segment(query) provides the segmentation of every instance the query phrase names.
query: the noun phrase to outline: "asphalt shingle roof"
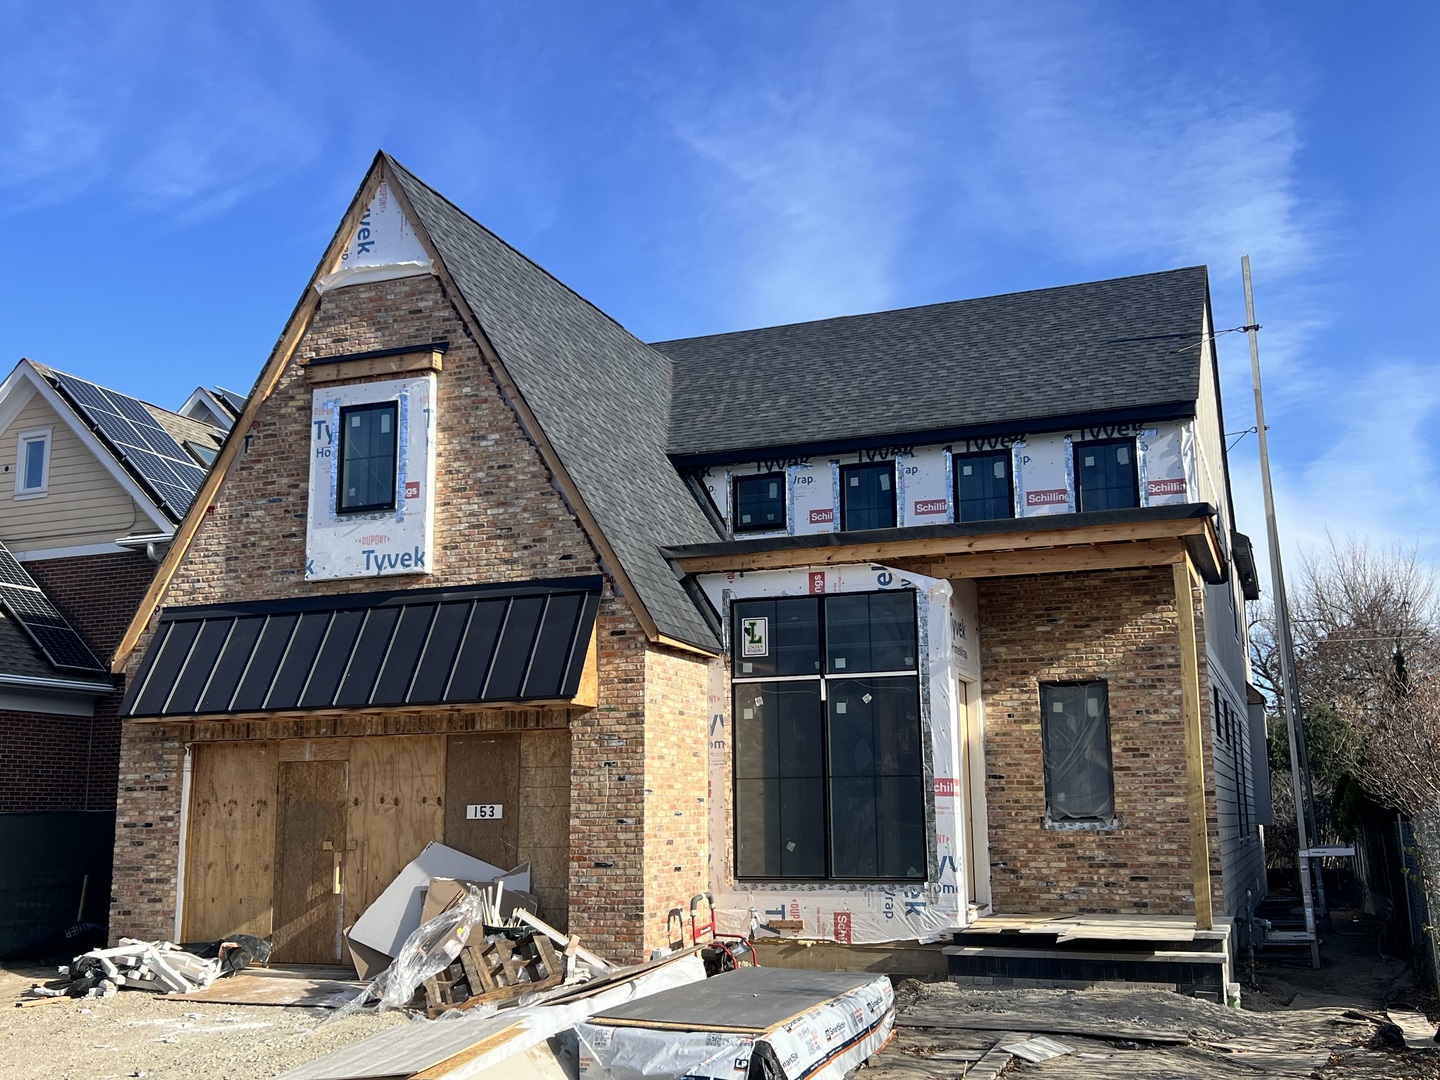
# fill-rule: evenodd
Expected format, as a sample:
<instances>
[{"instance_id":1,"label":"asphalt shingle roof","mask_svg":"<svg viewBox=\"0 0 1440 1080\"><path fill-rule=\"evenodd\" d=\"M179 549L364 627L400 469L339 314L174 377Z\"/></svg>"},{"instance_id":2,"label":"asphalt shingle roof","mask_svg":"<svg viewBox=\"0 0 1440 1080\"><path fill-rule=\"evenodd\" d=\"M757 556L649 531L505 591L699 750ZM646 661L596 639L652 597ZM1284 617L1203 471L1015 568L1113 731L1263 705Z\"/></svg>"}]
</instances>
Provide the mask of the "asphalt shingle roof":
<instances>
[{"instance_id":1,"label":"asphalt shingle roof","mask_svg":"<svg viewBox=\"0 0 1440 1080\"><path fill-rule=\"evenodd\" d=\"M779 448L888 435L908 435L1191 402L1198 397L1203 316L1209 294L1205 267L1194 267L1090 283L659 343L653 346L676 362L669 451L678 456Z\"/></svg>"},{"instance_id":2,"label":"asphalt shingle roof","mask_svg":"<svg viewBox=\"0 0 1440 1080\"><path fill-rule=\"evenodd\" d=\"M544 430L662 634L714 648L716 637L658 549L664 546L714 541L718 536L665 454L671 407L671 366L668 360L524 256L520 254L387 156L388 163L444 264Z\"/></svg>"},{"instance_id":3,"label":"asphalt shingle roof","mask_svg":"<svg viewBox=\"0 0 1440 1080\"><path fill-rule=\"evenodd\" d=\"M44 655L20 626L4 612L0 612L0 675L54 679L65 675L52 666Z\"/></svg>"}]
</instances>

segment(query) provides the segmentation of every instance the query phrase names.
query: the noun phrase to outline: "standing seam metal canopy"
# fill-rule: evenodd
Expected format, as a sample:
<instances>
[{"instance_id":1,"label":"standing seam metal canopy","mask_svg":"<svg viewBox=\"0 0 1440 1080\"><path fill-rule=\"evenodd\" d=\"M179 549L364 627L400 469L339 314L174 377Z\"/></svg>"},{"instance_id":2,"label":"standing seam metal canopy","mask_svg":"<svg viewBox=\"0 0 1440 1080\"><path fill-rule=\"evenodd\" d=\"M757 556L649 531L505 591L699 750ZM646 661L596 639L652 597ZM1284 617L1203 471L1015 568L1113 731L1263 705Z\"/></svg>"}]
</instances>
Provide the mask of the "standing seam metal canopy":
<instances>
[{"instance_id":1,"label":"standing seam metal canopy","mask_svg":"<svg viewBox=\"0 0 1440 1080\"><path fill-rule=\"evenodd\" d=\"M510 585L425 589L167 609L120 711L123 717L160 717L391 706L480 704L568 698L577 694L597 611L602 578L594 576Z\"/></svg>"}]
</instances>

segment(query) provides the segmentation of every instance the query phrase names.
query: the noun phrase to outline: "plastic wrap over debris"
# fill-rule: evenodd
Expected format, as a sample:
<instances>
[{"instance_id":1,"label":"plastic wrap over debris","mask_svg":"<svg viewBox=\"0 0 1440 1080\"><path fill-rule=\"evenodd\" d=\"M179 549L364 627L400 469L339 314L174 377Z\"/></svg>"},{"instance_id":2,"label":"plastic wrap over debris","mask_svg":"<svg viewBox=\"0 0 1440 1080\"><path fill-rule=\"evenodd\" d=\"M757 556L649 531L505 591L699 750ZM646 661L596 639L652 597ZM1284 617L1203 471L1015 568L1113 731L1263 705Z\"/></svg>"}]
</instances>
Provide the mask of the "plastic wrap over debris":
<instances>
[{"instance_id":1,"label":"plastic wrap over debris","mask_svg":"<svg viewBox=\"0 0 1440 1080\"><path fill-rule=\"evenodd\" d=\"M392 964L369 984L356 999L333 1013L331 1021L353 1013L370 1001L378 999L380 1011L408 1007L423 982L446 969L459 955L474 928L482 923L484 908L480 892L475 886L467 884L463 893L455 903L428 921L424 922L405 940Z\"/></svg>"},{"instance_id":2,"label":"plastic wrap over debris","mask_svg":"<svg viewBox=\"0 0 1440 1080\"><path fill-rule=\"evenodd\" d=\"M888 978L883 977L806 1011L790 1021L762 1034L713 1031L681 1031L585 1022L576 1025L580 1051L580 1080L743 1080L755 1075L781 1077L787 1080L840 1080L886 1045L894 1026L894 993Z\"/></svg>"}]
</instances>

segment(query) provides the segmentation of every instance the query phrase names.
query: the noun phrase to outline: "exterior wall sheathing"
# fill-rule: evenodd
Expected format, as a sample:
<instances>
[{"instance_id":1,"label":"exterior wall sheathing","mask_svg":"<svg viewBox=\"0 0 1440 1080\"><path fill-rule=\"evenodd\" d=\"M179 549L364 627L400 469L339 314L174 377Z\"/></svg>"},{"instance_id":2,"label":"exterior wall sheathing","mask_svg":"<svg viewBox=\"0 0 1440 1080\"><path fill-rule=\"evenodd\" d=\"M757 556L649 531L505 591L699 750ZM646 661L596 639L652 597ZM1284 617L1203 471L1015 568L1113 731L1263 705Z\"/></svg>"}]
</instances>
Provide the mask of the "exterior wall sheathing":
<instances>
[{"instance_id":1,"label":"exterior wall sheathing","mask_svg":"<svg viewBox=\"0 0 1440 1080\"><path fill-rule=\"evenodd\" d=\"M1179 639L1171 567L982 580L979 584L980 632L986 724L986 790L994 911L1004 913L1066 914L1093 913L1193 915L1194 899L1181 700ZM1117 827L1047 827L1038 686L1040 682L1103 679L1108 683ZM1203 722L1212 895L1217 915L1223 912L1210 723ZM1204 646L1199 649L1202 710L1210 710ZM1197 637L1203 643L1202 590L1195 589Z\"/></svg>"},{"instance_id":2,"label":"exterior wall sheathing","mask_svg":"<svg viewBox=\"0 0 1440 1080\"><path fill-rule=\"evenodd\" d=\"M300 369L292 363L262 407L242 449L163 599L167 606L321 596L385 589L533 580L606 571L438 280L423 276L340 288L326 293L297 351L298 358L338 355L449 340L438 382L435 546L430 575L304 582L311 392ZM647 812L671 815L689 793L683 780L672 795L664 778L672 733L682 741L696 730L695 753L703 752L704 666L676 658L648 659L653 650L628 604L607 584L597 620L599 704L594 710L548 710L538 726L569 728L570 791L568 912L553 893L546 908L601 955L633 960L665 939L664 910L687 904L704 864L704 832L666 823L654 830L669 877L647 877ZM185 742L199 738L248 739L485 730L533 710L382 716L284 717L226 724L126 724L122 743L113 934L163 938L173 932L180 819L180 767ZM153 632L153 622L129 661L132 675ZM653 773L660 796L651 811L645 795ZM646 687L652 669L660 677L653 692ZM529 778L546 783L546 765ZM703 769L694 778L703 797Z\"/></svg>"}]
</instances>

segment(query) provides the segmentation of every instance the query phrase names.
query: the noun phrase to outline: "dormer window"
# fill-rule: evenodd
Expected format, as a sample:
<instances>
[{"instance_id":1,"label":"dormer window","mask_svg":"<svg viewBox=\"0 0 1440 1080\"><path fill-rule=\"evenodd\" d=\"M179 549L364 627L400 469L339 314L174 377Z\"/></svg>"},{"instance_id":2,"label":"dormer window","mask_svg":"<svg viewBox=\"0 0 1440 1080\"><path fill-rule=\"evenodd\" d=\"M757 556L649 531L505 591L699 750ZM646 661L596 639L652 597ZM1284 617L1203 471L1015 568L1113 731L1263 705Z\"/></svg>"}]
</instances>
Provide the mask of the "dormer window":
<instances>
[{"instance_id":1,"label":"dormer window","mask_svg":"<svg viewBox=\"0 0 1440 1080\"><path fill-rule=\"evenodd\" d=\"M398 402L391 401L350 406L340 409L338 514L393 510L396 505Z\"/></svg>"},{"instance_id":2,"label":"dormer window","mask_svg":"<svg viewBox=\"0 0 1440 1080\"><path fill-rule=\"evenodd\" d=\"M15 493L16 498L42 496L48 492L48 477L50 458L51 428L19 432L16 470Z\"/></svg>"},{"instance_id":3,"label":"dormer window","mask_svg":"<svg viewBox=\"0 0 1440 1080\"><path fill-rule=\"evenodd\" d=\"M733 533L739 533L781 530L786 529L785 473L775 472L760 475L736 477L734 481L734 508Z\"/></svg>"},{"instance_id":4,"label":"dormer window","mask_svg":"<svg viewBox=\"0 0 1440 1080\"><path fill-rule=\"evenodd\" d=\"M896 527L897 522L896 501L895 468L892 462L843 465L840 470L842 530L848 531Z\"/></svg>"},{"instance_id":5,"label":"dormer window","mask_svg":"<svg viewBox=\"0 0 1440 1080\"><path fill-rule=\"evenodd\" d=\"M1078 510L1082 512L1139 507L1135 439L1119 439L1077 443L1074 447L1074 469Z\"/></svg>"}]
</instances>

